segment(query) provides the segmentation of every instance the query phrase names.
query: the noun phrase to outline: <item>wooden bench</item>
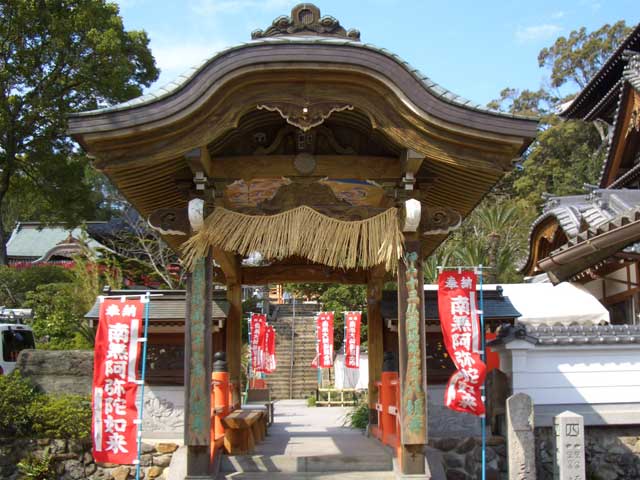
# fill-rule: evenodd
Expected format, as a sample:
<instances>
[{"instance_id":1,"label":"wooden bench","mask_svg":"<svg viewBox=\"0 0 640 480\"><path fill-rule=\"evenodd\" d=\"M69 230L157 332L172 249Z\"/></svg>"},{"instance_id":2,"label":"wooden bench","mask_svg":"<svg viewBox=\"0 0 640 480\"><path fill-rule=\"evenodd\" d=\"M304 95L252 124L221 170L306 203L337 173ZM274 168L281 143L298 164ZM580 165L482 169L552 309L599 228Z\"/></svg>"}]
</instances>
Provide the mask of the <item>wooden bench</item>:
<instances>
[{"instance_id":1,"label":"wooden bench","mask_svg":"<svg viewBox=\"0 0 640 480\"><path fill-rule=\"evenodd\" d=\"M266 406L268 415L267 417L268 425L272 424L274 420L274 403L270 397L270 390L267 388L251 388L247 390L245 402L248 406L252 407L258 405L262 405Z\"/></svg>"},{"instance_id":2,"label":"wooden bench","mask_svg":"<svg viewBox=\"0 0 640 480\"><path fill-rule=\"evenodd\" d=\"M258 410L235 410L223 418L222 422L225 428L224 448L227 454L243 454L252 453L255 447L255 443L261 441L266 434L266 413Z\"/></svg>"}]
</instances>

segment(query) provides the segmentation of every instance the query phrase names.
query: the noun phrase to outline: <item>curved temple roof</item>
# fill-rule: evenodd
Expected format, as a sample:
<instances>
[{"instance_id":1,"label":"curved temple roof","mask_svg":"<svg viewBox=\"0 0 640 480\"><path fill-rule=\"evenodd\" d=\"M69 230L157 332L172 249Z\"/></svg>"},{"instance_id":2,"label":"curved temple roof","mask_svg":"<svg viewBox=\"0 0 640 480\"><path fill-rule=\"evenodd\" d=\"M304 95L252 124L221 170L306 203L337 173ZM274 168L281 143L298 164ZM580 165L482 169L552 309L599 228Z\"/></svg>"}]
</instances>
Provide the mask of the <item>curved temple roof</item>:
<instances>
[{"instance_id":1,"label":"curved temple roof","mask_svg":"<svg viewBox=\"0 0 640 480\"><path fill-rule=\"evenodd\" d=\"M534 134L537 123L537 119L492 110L459 96L440 86L398 56L385 49L369 44L360 43L360 32L353 29L346 31L335 18L329 16L321 17L319 9L313 5L305 3L294 6L290 17L284 16L278 17L268 29L252 31L252 41L234 46L221 51L167 85L130 101L96 110L73 114L70 121L70 134L80 134L92 129L81 120L111 113L129 111L163 102L174 96L187 95L190 87L213 70L223 70L228 66L235 68L249 64L266 65L287 60L297 63L316 61L337 64L365 64L364 58L369 57L370 61L367 66L388 77L400 87L404 94L409 94L395 74L399 69L391 67L384 68L382 57L394 64L416 80L435 102L454 106L455 110L438 107L433 102L415 102L418 106L443 119L459 117L464 125L465 114L459 111L475 112L501 119L518 119L526 122L521 126L516 122L510 125L514 130L498 128L501 133ZM485 117L485 122L475 122L474 126L484 130L492 130L492 126L502 125ZM253 61L229 65L228 59L251 55ZM287 54L289 58L273 54L277 49ZM297 51L305 52L303 56L296 58ZM472 120L473 116L467 115L467 120ZM364 56L356 51L367 52Z\"/></svg>"},{"instance_id":2,"label":"curved temple roof","mask_svg":"<svg viewBox=\"0 0 640 480\"><path fill-rule=\"evenodd\" d=\"M289 36L285 37L261 38L225 48L204 60L198 65L191 68L173 81L132 100L111 106L89 111L73 114L72 117L82 117L93 116L105 113L126 110L160 101L177 93L184 88L202 72L217 61L234 52L245 49L258 46L269 46L291 44L306 45L344 46L371 51L393 60L421 83L430 94L444 102L473 111L476 111L507 118L523 119L533 122L537 122L537 118L529 116L508 113L494 110L462 97L439 85L399 56L383 48L370 44L348 39L341 39L322 37Z\"/></svg>"},{"instance_id":3,"label":"curved temple roof","mask_svg":"<svg viewBox=\"0 0 640 480\"><path fill-rule=\"evenodd\" d=\"M207 153L208 175L221 188L238 179L300 177L288 163L290 152L242 154L232 148L216 149L230 138L241 138L248 145L256 135L266 136L260 128L280 128L287 122L305 131L327 121L321 128L336 130L343 141L355 140L349 129L358 128L363 139L352 156L313 152L326 167L323 175L335 179L357 179L378 182L379 188L387 188L387 200L401 204L401 192L405 190L406 152L413 152L415 169L411 172L422 201L430 207L447 208L453 205L462 218L467 215L533 140L537 130L537 119L492 111L447 91L391 52L359 41L359 32L345 29L333 17L320 17L320 11L310 3L295 6L290 17L279 17L267 30L254 32L252 41L226 49L159 90L118 105L70 116L69 133L96 159L95 166L103 170L144 217L161 208L184 208L187 201L184 190L185 172L193 166L187 155L197 149ZM394 147L384 153L367 151L361 145L379 138ZM426 254L433 250L447 235L434 232L427 238ZM307 127L294 120L307 115ZM175 246L184 240L175 238L169 242ZM224 166L233 166L233 174Z\"/></svg>"}]
</instances>

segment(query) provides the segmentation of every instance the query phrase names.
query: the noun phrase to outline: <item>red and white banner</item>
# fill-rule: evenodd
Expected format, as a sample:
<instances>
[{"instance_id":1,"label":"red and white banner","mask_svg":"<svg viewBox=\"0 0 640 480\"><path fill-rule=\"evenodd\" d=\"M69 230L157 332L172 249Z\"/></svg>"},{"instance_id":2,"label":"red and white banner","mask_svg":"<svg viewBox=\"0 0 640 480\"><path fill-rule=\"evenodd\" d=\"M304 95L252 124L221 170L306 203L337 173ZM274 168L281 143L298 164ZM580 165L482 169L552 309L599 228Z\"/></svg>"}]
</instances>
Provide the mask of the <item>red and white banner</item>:
<instances>
[{"instance_id":1,"label":"red and white banner","mask_svg":"<svg viewBox=\"0 0 640 480\"><path fill-rule=\"evenodd\" d=\"M274 327L268 324L265 329L265 373L273 373L276 369L275 344L275 339L276 333Z\"/></svg>"},{"instance_id":2,"label":"red and white banner","mask_svg":"<svg viewBox=\"0 0 640 480\"><path fill-rule=\"evenodd\" d=\"M314 362L314 366L317 368L329 368L333 366L334 329L334 312L320 312L316 318L317 350L317 358Z\"/></svg>"},{"instance_id":3,"label":"red and white banner","mask_svg":"<svg viewBox=\"0 0 640 480\"><path fill-rule=\"evenodd\" d=\"M140 299L122 299L104 299L100 305L99 322L95 340L94 359L93 397L92 401L93 419L92 424L93 454L95 461L119 464L132 464L137 457L137 426L134 421L139 417L136 405L137 393L137 369L140 347L138 339L142 327L143 303Z\"/></svg>"},{"instance_id":4,"label":"red and white banner","mask_svg":"<svg viewBox=\"0 0 640 480\"><path fill-rule=\"evenodd\" d=\"M482 399L481 389L486 375L486 366L483 362L480 355L482 332L480 328L477 306L476 276L473 271L445 271L439 275L438 286L438 303L440 320L445 346L457 370L450 378L445 394L445 403L450 409L482 416L486 412Z\"/></svg>"},{"instance_id":5,"label":"red and white banner","mask_svg":"<svg viewBox=\"0 0 640 480\"><path fill-rule=\"evenodd\" d=\"M251 350L251 367L254 372L264 372L266 364L265 357L265 342L266 320L266 315L262 314L252 314L250 322L251 332L250 330Z\"/></svg>"},{"instance_id":6,"label":"red and white banner","mask_svg":"<svg viewBox=\"0 0 640 480\"><path fill-rule=\"evenodd\" d=\"M360 364L360 340L361 318L361 312L345 312L345 366L348 368L359 368Z\"/></svg>"}]
</instances>

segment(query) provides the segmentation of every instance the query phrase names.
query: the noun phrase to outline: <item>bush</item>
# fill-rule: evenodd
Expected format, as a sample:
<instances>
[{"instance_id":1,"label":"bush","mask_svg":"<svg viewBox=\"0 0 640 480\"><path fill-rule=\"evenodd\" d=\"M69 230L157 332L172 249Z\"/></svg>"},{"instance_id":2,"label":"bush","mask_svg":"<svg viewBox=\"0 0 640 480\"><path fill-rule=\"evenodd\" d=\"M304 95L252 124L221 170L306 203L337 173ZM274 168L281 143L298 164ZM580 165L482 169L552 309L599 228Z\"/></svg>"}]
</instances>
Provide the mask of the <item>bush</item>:
<instances>
[{"instance_id":1,"label":"bush","mask_svg":"<svg viewBox=\"0 0 640 480\"><path fill-rule=\"evenodd\" d=\"M354 428L364 430L367 428L369 421L369 408L367 403L361 403L353 408L350 412L346 414L344 421L344 425Z\"/></svg>"},{"instance_id":2,"label":"bush","mask_svg":"<svg viewBox=\"0 0 640 480\"><path fill-rule=\"evenodd\" d=\"M90 437L92 414L90 397L78 395L61 395L57 396L47 395L42 395L30 404L29 412L32 423L32 430L35 435L40 437L74 439L82 439Z\"/></svg>"},{"instance_id":3,"label":"bush","mask_svg":"<svg viewBox=\"0 0 640 480\"><path fill-rule=\"evenodd\" d=\"M57 477L52 463L53 457L47 449L41 456L34 455L30 455L20 461L17 465L18 468L25 478L37 480L55 480Z\"/></svg>"},{"instance_id":4,"label":"bush","mask_svg":"<svg viewBox=\"0 0 640 480\"><path fill-rule=\"evenodd\" d=\"M0 436L23 436L28 435L31 431L31 421L29 409L30 405L39 395L31 383L27 380L21 377L17 370L10 374L0 376Z\"/></svg>"},{"instance_id":5,"label":"bush","mask_svg":"<svg viewBox=\"0 0 640 480\"><path fill-rule=\"evenodd\" d=\"M310 407L315 407L316 405L316 399L315 395L311 395L307 397L307 406Z\"/></svg>"},{"instance_id":6,"label":"bush","mask_svg":"<svg viewBox=\"0 0 640 480\"><path fill-rule=\"evenodd\" d=\"M52 283L40 285L33 291L28 292L26 306L32 308L34 317L31 323L39 348L50 349L88 349L92 348L91 340L94 333L88 328L86 320L82 317L88 310L78 299L74 283Z\"/></svg>"}]
</instances>

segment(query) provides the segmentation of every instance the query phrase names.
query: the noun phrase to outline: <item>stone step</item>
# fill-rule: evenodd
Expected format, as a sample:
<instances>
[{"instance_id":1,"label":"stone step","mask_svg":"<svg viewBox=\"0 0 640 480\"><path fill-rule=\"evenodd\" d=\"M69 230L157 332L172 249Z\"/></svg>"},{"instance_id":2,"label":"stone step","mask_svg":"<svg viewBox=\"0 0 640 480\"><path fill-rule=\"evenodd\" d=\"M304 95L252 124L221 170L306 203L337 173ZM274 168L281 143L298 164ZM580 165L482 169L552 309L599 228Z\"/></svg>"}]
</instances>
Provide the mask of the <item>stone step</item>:
<instances>
[{"instance_id":1,"label":"stone step","mask_svg":"<svg viewBox=\"0 0 640 480\"><path fill-rule=\"evenodd\" d=\"M260 473L272 472L291 473L364 472L369 476L369 472L392 472L393 468L391 455L373 455L364 453L357 456L334 455L301 456L279 455L239 455L222 457L221 472ZM361 473L360 478L364 475Z\"/></svg>"},{"instance_id":2,"label":"stone step","mask_svg":"<svg viewBox=\"0 0 640 480\"><path fill-rule=\"evenodd\" d=\"M217 478L223 478L231 480L361 480L363 476L362 472L337 472L329 473L311 472L301 473L299 472L293 473L271 472L267 474L263 472L231 473L223 473L224 476ZM397 476L392 472L367 472L366 476L368 480L395 480Z\"/></svg>"}]
</instances>

